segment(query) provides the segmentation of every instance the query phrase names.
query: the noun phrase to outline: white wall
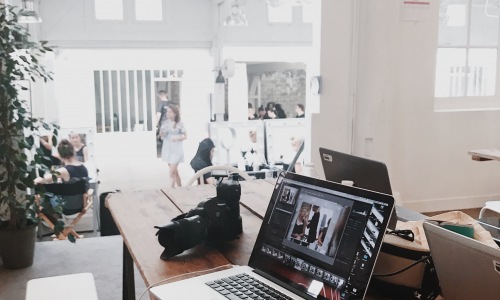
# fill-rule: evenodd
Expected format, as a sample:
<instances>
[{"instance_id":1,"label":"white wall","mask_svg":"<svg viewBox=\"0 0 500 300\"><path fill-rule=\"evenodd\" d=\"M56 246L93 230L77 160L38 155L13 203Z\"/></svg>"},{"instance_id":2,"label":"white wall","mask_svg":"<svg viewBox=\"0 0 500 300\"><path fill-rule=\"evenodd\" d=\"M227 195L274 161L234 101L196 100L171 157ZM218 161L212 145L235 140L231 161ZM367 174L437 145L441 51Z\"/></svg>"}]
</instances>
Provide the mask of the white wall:
<instances>
[{"instance_id":1,"label":"white wall","mask_svg":"<svg viewBox=\"0 0 500 300\"><path fill-rule=\"evenodd\" d=\"M94 16L93 0L43 0L40 4L40 12L43 22L40 26L42 39L51 41L51 44L66 47L185 47L189 48L198 47L208 48L212 46L212 41L217 40L217 33L226 45L236 45L253 46L273 45L301 46L310 45L312 24L300 22L300 10L295 9L294 20L291 24L269 24L267 20L267 0L257 0L247 1L243 7L249 23L248 27L227 27L221 26L219 34L217 19L222 23L229 10L229 4L233 1L227 1L218 9L213 0L163 0L163 22L135 22L133 11L134 0L123 0L125 20L121 21L108 21L96 20Z\"/></svg>"},{"instance_id":2,"label":"white wall","mask_svg":"<svg viewBox=\"0 0 500 300\"><path fill-rule=\"evenodd\" d=\"M499 146L500 136L495 130L500 127L500 111L466 112L434 112L434 79L438 21L438 0L431 0L430 10L431 20L422 22L401 22L400 1L390 0L353 1L349 4L340 1L323 1L323 13L330 16L322 20L322 74L326 86L321 97L321 112L318 119L313 125L314 136L326 138L325 146L343 150L350 150L349 139L350 128L347 121L338 120L338 110L348 114L351 104L348 97L353 97L355 115L352 148L354 154L383 161L388 164L393 190L400 193L404 205L424 212L482 206L485 200L500 199L500 165L496 162L474 162L467 154L467 150ZM349 65L348 43L351 37L356 37L358 59ZM353 72L357 73L356 80L349 82L356 87L351 94L347 89L345 79ZM345 15L359 20L359 35L353 34L353 23ZM359 14L346 12L356 9L359 4ZM332 135L331 127L336 129ZM347 62L340 62L340 57Z\"/></svg>"}]
</instances>

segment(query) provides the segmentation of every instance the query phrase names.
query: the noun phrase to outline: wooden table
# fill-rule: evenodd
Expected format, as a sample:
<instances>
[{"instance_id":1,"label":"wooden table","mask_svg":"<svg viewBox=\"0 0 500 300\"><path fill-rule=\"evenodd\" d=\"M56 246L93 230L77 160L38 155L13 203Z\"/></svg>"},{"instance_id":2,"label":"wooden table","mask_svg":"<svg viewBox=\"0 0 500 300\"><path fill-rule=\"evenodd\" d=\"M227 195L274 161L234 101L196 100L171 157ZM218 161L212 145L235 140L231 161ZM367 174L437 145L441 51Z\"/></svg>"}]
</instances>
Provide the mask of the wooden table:
<instances>
[{"instance_id":1,"label":"wooden table","mask_svg":"<svg viewBox=\"0 0 500 300\"><path fill-rule=\"evenodd\" d=\"M468 154L471 155L472 160L479 161L499 160L500 162L500 148L492 148L490 149L482 149L472 150L468 151Z\"/></svg>"},{"instance_id":2,"label":"wooden table","mask_svg":"<svg viewBox=\"0 0 500 300\"><path fill-rule=\"evenodd\" d=\"M115 193L109 200L107 204L123 238L123 299L135 299L135 292L133 266L134 261L147 287L171 278L172 281L190 277L181 275L192 272L200 272L228 264L247 265L274 187L274 180L268 179L241 181L241 214L243 221L243 232L237 240L226 243L216 249L203 245L199 245L165 261L159 258L164 249L159 243L155 235L157 231L154 226L169 223L172 218L195 207L201 201L216 195L216 188L212 185L193 186L174 189ZM405 219L413 219L413 215Z\"/></svg>"},{"instance_id":3,"label":"wooden table","mask_svg":"<svg viewBox=\"0 0 500 300\"><path fill-rule=\"evenodd\" d=\"M271 181L261 180L242 181L241 214L243 221L243 233L239 239L225 244L217 249L203 245L199 245L166 261L159 259L164 248L158 243L154 226L169 223L172 218L195 207L201 201L216 195L215 186L211 185L194 186L174 189L115 193L109 200L107 204L123 238L123 299L135 299L135 292L133 268L134 261L147 287L172 277L192 272L202 271L229 264L247 265L254 244L274 186Z\"/></svg>"}]
</instances>

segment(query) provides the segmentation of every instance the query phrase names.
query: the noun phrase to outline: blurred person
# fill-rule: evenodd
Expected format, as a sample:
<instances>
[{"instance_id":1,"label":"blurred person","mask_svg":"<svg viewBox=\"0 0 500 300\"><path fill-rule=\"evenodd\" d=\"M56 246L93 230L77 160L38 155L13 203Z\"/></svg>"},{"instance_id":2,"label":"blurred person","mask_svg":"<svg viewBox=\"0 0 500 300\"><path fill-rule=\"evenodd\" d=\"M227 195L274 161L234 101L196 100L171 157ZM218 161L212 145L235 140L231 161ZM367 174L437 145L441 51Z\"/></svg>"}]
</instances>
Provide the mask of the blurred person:
<instances>
[{"instance_id":1,"label":"blurred person","mask_svg":"<svg viewBox=\"0 0 500 300\"><path fill-rule=\"evenodd\" d=\"M167 93L165 90L161 90L158 92L158 96L159 100L156 109L156 119L157 123L156 128L156 137L157 153L157 157L161 157L162 141L163 141L160 135L160 128L166 118L166 114L167 106L172 102L168 100Z\"/></svg>"},{"instance_id":2,"label":"blurred person","mask_svg":"<svg viewBox=\"0 0 500 300\"><path fill-rule=\"evenodd\" d=\"M274 119L275 117L274 118L269 115L269 112L273 113L274 117L275 115L274 108L275 104L276 103L271 101L266 104L265 112L266 112L264 116L263 115L263 119Z\"/></svg>"},{"instance_id":3,"label":"blurred person","mask_svg":"<svg viewBox=\"0 0 500 300\"><path fill-rule=\"evenodd\" d=\"M158 127L160 127L166 116L166 109L169 104L171 104L167 96L167 92L164 90L159 90L158 95L159 101L156 108L156 115Z\"/></svg>"},{"instance_id":4,"label":"blurred person","mask_svg":"<svg viewBox=\"0 0 500 300\"><path fill-rule=\"evenodd\" d=\"M276 119L277 117L276 113L274 108L269 108L266 112L266 116L265 114L264 119Z\"/></svg>"},{"instance_id":5,"label":"blurred person","mask_svg":"<svg viewBox=\"0 0 500 300\"><path fill-rule=\"evenodd\" d=\"M45 164L48 168L49 169L62 165L62 163L58 157L56 156L58 155L53 155L53 151L54 147L52 143L52 134L48 134L40 136L40 147L43 153L43 156L47 159L44 159ZM43 177L43 174L41 174L41 170L39 170L39 175Z\"/></svg>"},{"instance_id":6,"label":"blurred person","mask_svg":"<svg viewBox=\"0 0 500 300\"><path fill-rule=\"evenodd\" d=\"M276 118L287 118L286 114L283 109L281 105L282 104L276 103L274 107L274 111L276 115Z\"/></svg>"},{"instance_id":7,"label":"blurred person","mask_svg":"<svg viewBox=\"0 0 500 300\"><path fill-rule=\"evenodd\" d=\"M191 161L190 164L194 171L197 172L208 166L212 166L212 160L214 155L215 145L213 141L209 138L206 138L200 142L197 151L195 155ZM216 184L215 178L211 177L210 172L203 174L203 184Z\"/></svg>"},{"instance_id":8,"label":"blurred person","mask_svg":"<svg viewBox=\"0 0 500 300\"><path fill-rule=\"evenodd\" d=\"M305 109L304 105L300 104L297 104L295 108L296 116L296 118L304 118L305 116Z\"/></svg>"},{"instance_id":9,"label":"blurred person","mask_svg":"<svg viewBox=\"0 0 500 300\"><path fill-rule=\"evenodd\" d=\"M88 149L85 143L85 141L84 134L74 133L70 133L69 136L70 141L74 148L75 154L76 159L82 162L84 162L88 161L89 156L88 151Z\"/></svg>"},{"instance_id":10,"label":"blurred person","mask_svg":"<svg viewBox=\"0 0 500 300\"><path fill-rule=\"evenodd\" d=\"M304 139L300 137L295 136L290 138L290 144L291 146L290 151L283 156L283 164L284 170L288 168L289 164L291 164L297 153L300 149ZM302 174L303 168L303 151L299 156L295 163L294 167L292 168L292 172L299 174Z\"/></svg>"},{"instance_id":11,"label":"blurred person","mask_svg":"<svg viewBox=\"0 0 500 300\"><path fill-rule=\"evenodd\" d=\"M178 106L171 104L167 105L166 117L160 128L160 136L163 141L161 156L163 161L167 162L170 170L169 173L171 180L171 187L182 186L178 168L179 163L184 162L183 140L187 138L186 130L183 123L180 119L180 114Z\"/></svg>"},{"instance_id":12,"label":"blurred person","mask_svg":"<svg viewBox=\"0 0 500 300\"><path fill-rule=\"evenodd\" d=\"M68 139L62 139L57 148L61 160L65 165L55 170L55 175L57 178L57 182L63 183L64 182L68 182L72 179L84 178L88 178L89 174L87 169L83 163L76 158L76 153L73 145ZM83 200L76 198L70 200L66 199L62 202L62 210L63 214L69 215L78 213L82 211L84 207ZM53 209L44 207L46 216L54 223L61 217L60 213L55 210L60 204L61 200L59 200L58 196L50 196L50 203ZM39 177L34 180L35 184L49 184L54 183L54 179L51 173L47 172L43 177Z\"/></svg>"},{"instance_id":13,"label":"blurred person","mask_svg":"<svg viewBox=\"0 0 500 300\"><path fill-rule=\"evenodd\" d=\"M258 108L258 118L262 120L266 114L266 111L262 105Z\"/></svg>"},{"instance_id":14,"label":"blurred person","mask_svg":"<svg viewBox=\"0 0 500 300\"><path fill-rule=\"evenodd\" d=\"M57 148L60 158L60 159L65 165L55 170L57 177L61 179L62 182L66 182L73 178L88 178L88 171L84 164L79 160L77 159L75 150L73 145L70 141L66 139L62 139ZM52 174L48 173L42 178L40 177L35 179L35 183L40 184L49 183L53 183L53 179Z\"/></svg>"},{"instance_id":15,"label":"blurred person","mask_svg":"<svg viewBox=\"0 0 500 300\"><path fill-rule=\"evenodd\" d=\"M248 103L248 120L256 120L258 117L258 115L256 114L254 109L251 103Z\"/></svg>"}]
</instances>

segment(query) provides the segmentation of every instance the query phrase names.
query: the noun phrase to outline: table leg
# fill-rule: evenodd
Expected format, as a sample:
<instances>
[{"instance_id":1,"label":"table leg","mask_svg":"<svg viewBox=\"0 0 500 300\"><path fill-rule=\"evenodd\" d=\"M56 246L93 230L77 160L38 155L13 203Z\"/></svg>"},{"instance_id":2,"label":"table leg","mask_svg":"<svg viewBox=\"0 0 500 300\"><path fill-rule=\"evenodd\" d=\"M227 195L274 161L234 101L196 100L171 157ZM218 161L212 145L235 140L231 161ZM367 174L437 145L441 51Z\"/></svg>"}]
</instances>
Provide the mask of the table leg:
<instances>
[{"instance_id":1,"label":"table leg","mask_svg":"<svg viewBox=\"0 0 500 300\"><path fill-rule=\"evenodd\" d=\"M92 195L93 201L93 208L92 206L93 214L93 232L96 233L100 228L99 211L100 207L98 189L99 182L97 181L93 181L89 182L89 188L92 188L94 191Z\"/></svg>"},{"instance_id":2,"label":"table leg","mask_svg":"<svg viewBox=\"0 0 500 300\"><path fill-rule=\"evenodd\" d=\"M123 300L135 300L135 291L134 270L133 259L128 249L127 245L123 241Z\"/></svg>"}]
</instances>

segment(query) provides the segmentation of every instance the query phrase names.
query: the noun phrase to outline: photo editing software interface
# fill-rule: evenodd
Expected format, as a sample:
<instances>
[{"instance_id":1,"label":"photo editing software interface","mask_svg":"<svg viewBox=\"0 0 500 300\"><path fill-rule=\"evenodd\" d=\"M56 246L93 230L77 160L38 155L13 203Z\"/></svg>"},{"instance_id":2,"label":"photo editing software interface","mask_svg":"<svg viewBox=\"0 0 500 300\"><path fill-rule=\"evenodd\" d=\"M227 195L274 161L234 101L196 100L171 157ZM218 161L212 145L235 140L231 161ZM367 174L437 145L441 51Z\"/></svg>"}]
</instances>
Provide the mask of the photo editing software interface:
<instances>
[{"instance_id":1,"label":"photo editing software interface","mask_svg":"<svg viewBox=\"0 0 500 300\"><path fill-rule=\"evenodd\" d=\"M353 299L362 298L367 287L373 265L376 258L374 251L380 245L383 235L382 226L390 214L389 205L381 202L283 178L283 183L277 195L273 200L271 215L259 234L259 239L255 247L259 247L260 252L252 260L256 268L275 277L300 291L318 299Z\"/></svg>"}]
</instances>

